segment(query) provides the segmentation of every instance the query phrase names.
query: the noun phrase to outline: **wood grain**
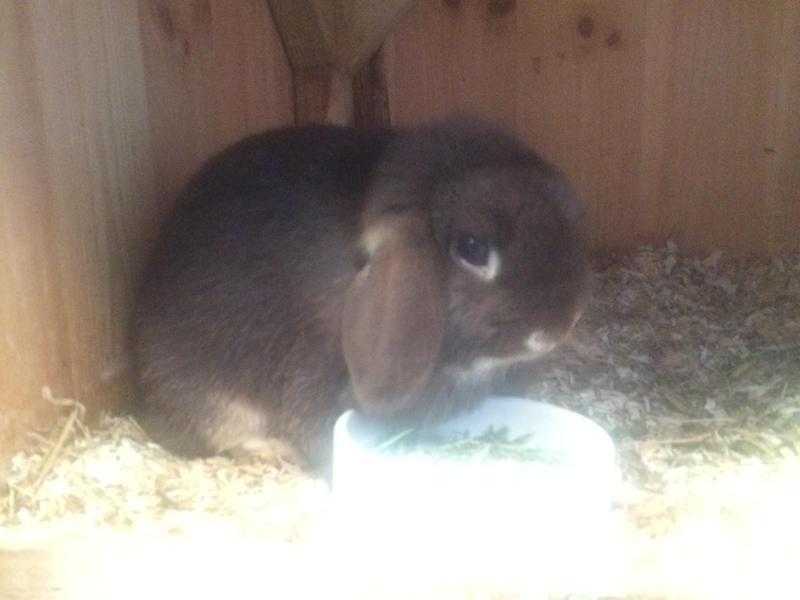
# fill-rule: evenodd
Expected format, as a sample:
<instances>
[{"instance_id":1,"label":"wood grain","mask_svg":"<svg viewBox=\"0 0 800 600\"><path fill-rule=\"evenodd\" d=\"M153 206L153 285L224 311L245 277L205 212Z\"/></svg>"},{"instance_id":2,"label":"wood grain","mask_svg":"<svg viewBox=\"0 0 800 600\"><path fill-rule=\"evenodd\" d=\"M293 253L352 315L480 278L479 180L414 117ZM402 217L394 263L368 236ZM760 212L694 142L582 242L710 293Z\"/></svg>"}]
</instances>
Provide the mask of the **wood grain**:
<instances>
[{"instance_id":1,"label":"wood grain","mask_svg":"<svg viewBox=\"0 0 800 600\"><path fill-rule=\"evenodd\" d=\"M377 51L386 35L412 4L411 0L384 0L378 3L367 0L267 0L292 69L295 123L300 124L316 123L349 124L353 123L353 85L358 86L363 93L364 79L354 83L355 75L363 70Z\"/></svg>"},{"instance_id":2,"label":"wood grain","mask_svg":"<svg viewBox=\"0 0 800 600\"><path fill-rule=\"evenodd\" d=\"M149 219L145 199L152 197L154 176L149 131L141 126L146 120L147 110L136 7L132 2L109 4L100 0L92 2L65 2L55 7L48 2L33 2L31 14L45 141L43 153L52 201L51 210L56 246L55 257L60 278L60 300L67 319L59 331L66 335L72 386L68 393L89 405L114 403L105 397L116 382L124 363L125 330L129 303L128 290L143 258L137 242Z\"/></svg>"},{"instance_id":3,"label":"wood grain","mask_svg":"<svg viewBox=\"0 0 800 600\"><path fill-rule=\"evenodd\" d=\"M292 87L294 91L294 121L296 125L320 124L328 124L347 125L352 124L353 116L353 86L351 76L328 66L318 66L316 67L294 68L292 78Z\"/></svg>"},{"instance_id":4,"label":"wood grain","mask_svg":"<svg viewBox=\"0 0 800 600\"><path fill-rule=\"evenodd\" d=\"M295 70L333 66L334 61L333 54L334 37L340 10L340 2L336 0L266 0L273 20L283 45L288 61Z\"/></svg>"},{"instance_id":5,"label":"wood grain","mask_svg":"<svg viewBox=\"0 0 800 600\"><path fill-rule=\"evenodd\" d=\"M515 125L516 89L514 78L516 52L514 44L517 16L515 12L489 18L483 2L417 2L384 47L387 84L389 88L391 113L395 123L407 124L444 116L453 112L474 112L511 126Z\"/></svg>"},{"instance_id":6,"label":"wood grain","mask_svg":"<svg viewBox=\"0 0 800 600\"><path fill-rule=\"evenodd\" d=\"M352 75L377 51L388 33L411 7L413 0L382 0L378 2L371 0L267 0L292 68L303 69L312 67L331 66L343 74Z\"/></svg>"},{"instance_id":7,"label":"wood grain","mask_svg":"<svg viewBox=\"0 0 800 600\"><path fill-rule=\"evenodd\" d=\"M0 8L0 329L0 409L0 461L19 443L22 432L40 417L48 416L47 408L41 400L41 388L45 383L65 389L71 386L65 318L62 302L52 218L52 198L46 172L44 127L35 78L31 77L35 51L28 6L20 3L1 3Z\"/></svg>"},{"instance_id":8,"label":"wood grain","mask_svg":"<svg viewBox=\"0 0 800 600\"><path fill-rule=\"evenodd\" d=\"M332 46L334 62L342 71L353 74L361 68L380 47L388 33L394 28L401 17L410 10L414 0L382 0L378 2L371 0L315 0L319 6L333 7L332 13L336 15Z\"/></svg>"},{"instance_id":9,"label":"wood grain","mask_svg":"<svg viewBox=\"0 0 800 600\"><path fill-rule=\"evenodd\" d=\"M773 112L769 121L764 149L767 162L766 187L763 193L766 200L770 203L767 226L770 236L768 251L774 253L784 248L797 247L800 227L800 59L800 3L788 2L779 6L773 14L773 55L768 66L770 70L768 77L777 81L770 89L768 104Z\"/></svg>"},{"instance_id":10,"label":"wood grain","mask_svg":"<svg viewBox=\"0 0 800 600\"><path fill-rule=\"evenodd\" d=\"M779 198L765 196L767 169L771 156L767 149L773 144L766 134L781 108L769 103L771 89L779 83L771 72L777 51L774 30L779 2L769 2L757 5L745 2L723 3L683 2L674 9L670 32L672 37L671 84L667 101L670 106L669 129L662 139L668 159L663 161L661 198L670 205L676 218L672 224L678 237L691 244L699 237L706 245L774 249L777 233L769 225Z\"/></svg>"},{"instance_id":11,"label":"wood grain","mask_svg":"<svg viewBox=\"0 0 800 600\"><path fill-rule=\"evenodd\" d=\"M74 396L89 406L113 406L124 365L123 351L129 287L142 257L136 240L147 220L144 199L152 196L153 175L147 122L136 6L131 2L109 3L98 0L53 4L49 2L3 3L2 27L3 59L12 61L1 70L9 76L0 93L3 108L0 126L3 197L1 279L3 344L2 405L32 415L46 405L41 397L42 386L50 386L56 394Z\"/></svg>"},{"instance_id":12,"label":"wood grain","mask_svg":"<svg viewBox=\"0 0 800 600\"><path fill-rule=\"evenodd\" d=\"M139 0L149 120L141 125L151 131L157 178L163 209L154 218L159 219L186 180L210 154L250 133L293 122L290 70L265 0Z\"/></svg>"},{"instance_id":13,"label":"wood grain","mask_svg":"<svg viewBox=\"0 0 800 600\"><path fill-rule=\"evenodd\" d=\"M391 117L389 109L389 102L384 71L384 60L382 51L378 51L373 56L356 74L353 80L353 124L357 127L368 128L387 127L391 125Z\"/></svg>"},{"instance_id":14,"label":"wood grain","mask_svg":"<svg viewBox=\"0 0 800 600\"><path fill-rule=\"evenodd\" d=\"M419 2L384 46L392 119L402 124L424 121L455 111L477 113L514 129L567 171L587 201L595 247L630 246L673 238L688 250L724 249L736 253L772 253L800 248L800 193L798 159L800 134L798 72L798 4L789 0L772 0L759 4L740 1L721 3L710 0L608 0L551 2L463 0L456 2Z\"/></svg>"},{"instance_id":15,"label":"wood grain","mask_svg":"<svg viewBox=\"0 0 800 600\"><path fill-rule=\"evenodd\" d=\"M179 187L210 153L249 133L292 120L288 67L263 0L167 2L136 0L68 0L56 3L40 0L24 3L0 2L0 302L0 458L19 442L18 434L51 414L41 396L45 385L57 396L71 396L92 408L114 409L127 390L126 330L131 297L143 259Z\"/></svg>"}]
</instances>

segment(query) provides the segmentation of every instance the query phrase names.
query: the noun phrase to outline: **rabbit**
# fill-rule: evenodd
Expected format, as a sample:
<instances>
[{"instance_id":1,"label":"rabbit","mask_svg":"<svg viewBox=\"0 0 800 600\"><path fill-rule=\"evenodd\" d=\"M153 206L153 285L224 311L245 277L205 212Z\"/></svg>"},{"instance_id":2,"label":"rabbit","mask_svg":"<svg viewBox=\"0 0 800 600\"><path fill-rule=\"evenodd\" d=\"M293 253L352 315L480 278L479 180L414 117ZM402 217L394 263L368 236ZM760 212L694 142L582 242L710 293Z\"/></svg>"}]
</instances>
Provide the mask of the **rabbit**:
<instances>
[{"instance_id":1,"label":"rabbit","mask_svg":"<svg viewBox=\"0 0 800 600\"><path fill-rule=\"evenodd\" d=\"M133 411L146 431L166 449L184 456L245 453L298 461L319 469L330 468L333 423L344 410L353 409L379 424L423 427L469 409L488 393L494 375L510 365L538 358L560 343L575 325L586 303L588 274L582 223L583 207L564 175L511 134L480 120L455 118L406 129L361 130L339 126L290 126L245 138L209 160L184 189L144 272L134 309L130 340L138 394Z\"/></svg>"}]
</instances>

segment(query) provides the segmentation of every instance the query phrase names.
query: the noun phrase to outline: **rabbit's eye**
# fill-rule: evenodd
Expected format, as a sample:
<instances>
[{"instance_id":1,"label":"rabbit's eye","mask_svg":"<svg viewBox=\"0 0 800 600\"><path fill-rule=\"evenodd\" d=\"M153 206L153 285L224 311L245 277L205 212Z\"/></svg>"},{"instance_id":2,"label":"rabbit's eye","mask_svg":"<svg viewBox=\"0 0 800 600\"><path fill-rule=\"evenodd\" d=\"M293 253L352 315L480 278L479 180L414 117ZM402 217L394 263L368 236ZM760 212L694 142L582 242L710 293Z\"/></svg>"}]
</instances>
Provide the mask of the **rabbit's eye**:
<instances>
[{"instance_id":1,"label":"rabbit's eye","mask_svg":"<svg viewBox=\"0 0 800 600\"><path fill-rule=\"evenodd\" d=\"M451 245L451 253L455 261L462 267L484 281L491 281L495 279L500 271L501 261L499 252L487 241L472 235L461 235Z\"/></svg>"},{"instance_id":2,"label":"rabbit's eye","mask_svg":"<svg viewBox=\"0 0 800 600\"><path fill-rule=\"evenodd\" d=\"M464 235L457 240L455 246L455 253L462 259L468 263L476 267L484 267L488 264L490 251L489 244L485 241L470 235Z\"/></svg>"}]
</instances>

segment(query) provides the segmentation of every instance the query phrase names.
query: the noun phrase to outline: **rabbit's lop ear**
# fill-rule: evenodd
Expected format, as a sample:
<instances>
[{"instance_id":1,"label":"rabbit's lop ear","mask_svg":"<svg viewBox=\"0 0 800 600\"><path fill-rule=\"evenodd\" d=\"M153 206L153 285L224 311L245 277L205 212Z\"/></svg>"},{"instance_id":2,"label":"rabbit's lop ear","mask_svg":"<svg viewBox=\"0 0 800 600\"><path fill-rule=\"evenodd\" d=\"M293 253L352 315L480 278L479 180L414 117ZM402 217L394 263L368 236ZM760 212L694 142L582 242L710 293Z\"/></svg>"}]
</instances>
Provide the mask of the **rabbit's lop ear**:
<instances>
[{"instance_id":1,"label":"rabbit's lop ear","mask_svg":"<svg viewBox=\"0 0 800 600\"><path fill-rule=\"evenodd\" d=\"M367 222L361 242L369 257L368 263L359 273L348 291L343 313L342 328L343 350L357 402L365 413L372 416L387 416L401 412L413 406L424 388L437 361L444 329L444 309L441 275L441 258L425 214L419 208L408 208L401 212L381 215Z\"/></svg>"}]
</instances>

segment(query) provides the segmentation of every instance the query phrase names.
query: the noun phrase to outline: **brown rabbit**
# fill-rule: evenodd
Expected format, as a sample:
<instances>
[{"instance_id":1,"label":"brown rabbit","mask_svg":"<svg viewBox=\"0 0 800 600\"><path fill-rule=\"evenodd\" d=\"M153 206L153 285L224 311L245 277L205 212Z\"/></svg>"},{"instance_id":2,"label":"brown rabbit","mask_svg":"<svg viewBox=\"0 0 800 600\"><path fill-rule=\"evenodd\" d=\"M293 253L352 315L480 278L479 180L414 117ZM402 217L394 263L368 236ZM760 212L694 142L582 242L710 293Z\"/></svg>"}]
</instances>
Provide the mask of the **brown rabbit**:
<instances>
[{"instance_id":1,"label":"brown rabbit","mask_svg":"<svg viewBox=\"0 0 800 600\"><path fill-rule=\"evenodd\" d=\"M332 425L341 412L352 407L381 422L398 425L430 423L469 407L486 394L494 372L503 367L541 355L562 340L580 315L588 276L579 231L580 206L562 175L516 139L477 121L447 121L410 131L367 131L327 126L282 129L245 139L211 160L187 186L146 271L135 310L132 345L140 393L135 409L144 427L168 449L193 456L229 451L300 453L317 466L330 463Z\"/></svg>"}]
</instances>

